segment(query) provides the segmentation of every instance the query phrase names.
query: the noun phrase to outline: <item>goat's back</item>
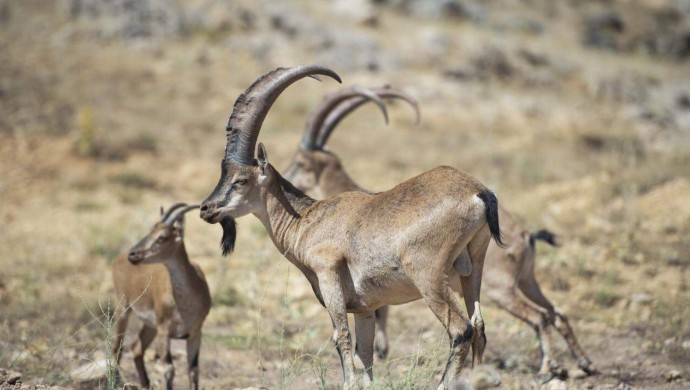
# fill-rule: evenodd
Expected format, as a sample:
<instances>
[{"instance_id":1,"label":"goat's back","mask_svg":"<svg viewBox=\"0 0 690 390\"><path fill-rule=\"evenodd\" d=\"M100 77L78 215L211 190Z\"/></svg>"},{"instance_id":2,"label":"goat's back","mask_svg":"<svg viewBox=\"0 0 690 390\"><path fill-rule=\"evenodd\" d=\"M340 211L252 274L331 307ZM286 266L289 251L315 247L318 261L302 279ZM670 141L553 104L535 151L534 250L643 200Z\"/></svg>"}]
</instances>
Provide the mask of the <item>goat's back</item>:
<instances>
[{"instance_id":1,"label":"goat's back","mask_svg":"<svg viewBox=\"0 0 690 390\"><path fill-rule=\"evenodd\" d=\"M464 247L472 234L486 222L484 202L476 195L487 189L484 185L471 176L448 166L441 166L425 172L402 183L389 190L376 194L369 194L361 192L346 192L316 203L305 217L309 220L319 220L320 224L315 224L305 230L303 238L307 240L306 246L326 244L340 251L346 248L342 256L369 259L387 257L399 257L412 247L424 250L431 248L445 248L452 252L457 246Z\"/></svg>"}]
</instances>

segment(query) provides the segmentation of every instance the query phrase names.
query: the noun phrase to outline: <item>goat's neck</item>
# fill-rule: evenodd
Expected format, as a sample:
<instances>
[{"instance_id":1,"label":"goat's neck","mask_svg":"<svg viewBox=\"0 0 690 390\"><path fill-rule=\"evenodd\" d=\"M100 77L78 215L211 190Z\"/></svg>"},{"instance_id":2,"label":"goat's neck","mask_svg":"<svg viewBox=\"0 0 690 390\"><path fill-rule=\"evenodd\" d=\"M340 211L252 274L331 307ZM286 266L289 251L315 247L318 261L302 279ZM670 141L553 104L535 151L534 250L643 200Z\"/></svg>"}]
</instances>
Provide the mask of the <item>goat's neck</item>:
<instances>
[{"instance_id":1,"label":"goat's neck","mask_svg":"<svg viewBox=\"0 0 690 390\"><path fill-rule=\"evenodd\" d=\"M176 302L183 300L197 300L201 294L205 293L198 288L207 284L198 273L194 266L190 262L185 248L184 243L179 243L174 249L170 257L164 264L169 274L174 297Z\"/></svg>"},{"instance_id":2,"label":"goat's neck","mask_svg":"<svg viewBox=\"0 0 690 390\"><path fill-rule=\"evenodd\" d=\"M322 174L319 183L319 189L323 197L329 197L347 191L363 191L361 187L357 184L354 181L339 164L338 167L326 168Z\"/></svg>"},{"instance_id":3,"label":"goat's neck","mask_svg":"<svg viewBox=\"0 0 690 390\"><path fill-rule=\"evenodd\" d=\"M288 181L283 178L276 172L277 178L267 193L265 201L265 206L261 212L254 214L261 220L278 250L294 262L292 251L296 242L299 238L299 226L301 219L301 215L316 201L305 194L296 188Z\"/></svg>"}]
</instances>

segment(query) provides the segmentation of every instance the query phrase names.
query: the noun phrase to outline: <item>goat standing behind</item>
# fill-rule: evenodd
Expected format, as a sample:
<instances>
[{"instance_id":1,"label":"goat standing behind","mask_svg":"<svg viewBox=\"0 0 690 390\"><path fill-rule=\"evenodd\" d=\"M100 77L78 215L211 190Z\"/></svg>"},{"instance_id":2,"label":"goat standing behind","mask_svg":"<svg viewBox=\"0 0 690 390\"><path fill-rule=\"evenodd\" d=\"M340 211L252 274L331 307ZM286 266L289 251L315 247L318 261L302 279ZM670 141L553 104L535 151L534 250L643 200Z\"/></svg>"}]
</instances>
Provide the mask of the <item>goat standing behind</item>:
<instances>
[{"instance_id":1,"label":"goat standing behind","mask_svg":"<svg viewBox=\"0 0 690 390\"><path fill-rule=\"evenodd\" d=\"M113 353L118 364L121 358L123 337L126 331L129 313L133 311L144 324L137 339L132 345L135 364L142 387L149 387L150 383L144 362L144 352L156 338L156 356L162 363L166 388L171 390L174 374L170 345L170 339L186 339L190 389L198 389L199 371L199 354L202 326L211 306L211 298L204 274L198 265L190 262L184 246L184 213L199 207L178 203L170 208L165 214L161 211L161 220L155 224L150 233L131 249L129 253L118 257L113 264L113 276L118 305L116 311L117 325Z\"/></svg>"}]
</instances>

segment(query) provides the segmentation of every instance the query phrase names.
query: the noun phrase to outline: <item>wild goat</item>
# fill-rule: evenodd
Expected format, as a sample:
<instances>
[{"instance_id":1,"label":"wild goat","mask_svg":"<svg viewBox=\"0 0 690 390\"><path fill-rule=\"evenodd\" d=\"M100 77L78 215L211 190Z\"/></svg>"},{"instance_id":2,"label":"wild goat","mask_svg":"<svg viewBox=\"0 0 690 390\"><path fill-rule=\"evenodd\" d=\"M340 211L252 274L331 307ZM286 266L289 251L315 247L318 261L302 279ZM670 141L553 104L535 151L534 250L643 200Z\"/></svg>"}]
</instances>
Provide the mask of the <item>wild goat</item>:
<instances>
[{"instance_id":1,"label":"wild goat","mask_svg":"<svg viewBox=\"0 0 690 390\"><path fill-rule=\"evenodd\" d=\"M184 243L184 213L200 207L196 205L188 206L184 203L176 203L164 213L161 207L161 220L154 225L150 233L131 249L128 254L118 257L113 265L113 279L118 300L117 318L121 318L117 323L113 353L118 364L121 358L122 344L130 311L134 312L144 324L137 339L131 346L142 387L148 387L150 383L144 364L144 353L155 337L157 358L162 361L166 388L172 389L174 369L170 352L170 338L186 339L190 389L198 389L199 371L199 354L202 326L211 306L211 298L204 274L199 266L189 260Z\"/></svg>"},{"instance_id":2,"label":"wild goat","mask_svg":"<svg viewBox=\"0 0 690 390\"><path fill-rule=\"evenodd\" d=\"M337 93L329 94L313 112L305 128L301 144L289 167L284 171L283 176L301 191L314 190L323 198L345 191L363 191L349 176L342 165L339 158L324 147L330 135L335 128L348 114L369 101L374 101L379 105L387 122L387 112L380 98L399 98L409 103L415 110L417 124L420 116L417 100L405 93L388 86L380 88L366 89L370 95L364 95L360 92L364 89L357 87L343 89Z\"/></svg>"},{"instance_id":3,"label":"wild goat","mask_svg":"<svg viewBox=\"0 0 690 390\"><path fill-rule=\"evenodd\" d=\"M486 256L483 285L486 296L502 308L530 325L535 331L540 342L542 361L538 375L541 382L550 379L551 373L558 365L551 357L550 344L550 334L553 327L563 336L580 368L589 372L591 363L577 341L566 316L554 307L541 291L534 274L535 252L535 240L543 240L554 245L554 235L544 230L533 233L524 230L509 212L500 206L501 231L507 246L503 248L491 242ZM369 100L359 97L352 97L330 112L325 122L313 122L305 128L302 142L295 156L283 176L303 192L317 192L323 199L347 191L365 191L349 177L336 154L325 149L325 143L339 120L345 115ZM384 306L375 311L376 325L375 349L381 358L386 358L388 351L388 342L386 331L388 307ZM401 97L409 102L417 109L417 103L413 98L388 88L372 90L382 97ZM458 280L450 284L456 291L460 291ZM322 106L327 107L328 98Z\"/></svg>"},{"instance_id":4,"label":"wild goat","mask_svg":"<svg viewBox=\"0 0 690 390\"><path fill-rule=\"evenodd\" d=\"M340 81L339 75L327 68L306 65L292 68L279 68L259 78L237 99L227 125L227 144L221 166L221 177L214 191L201 205L201 217L210 223L221 223L231 237L235 233L233 219L253 213L264 225L278 250L303 273L310 283L316 296L329 312L334 329L333 339L341 359L345 388L354 388L360 383L370 388L372 377L374 330L374 310L384 305L399 304L423 298L446 329L450 340L450 354L439 388L449 388L456 382L471 345L475 362L481 362L486 341L479 306L479 299L484 256L491 237L500 242L497 200L493 193L473 177L449 167L437 167L381 193L346 192L322 201L316 201L294 187L268 161L265 147L260 143L256 160L254 154L261 125L270 108L281 92L294 82L306 76L326 75ZM467 260L471 262L472 272L460 278L471 321L465 316L458 298L447 284L454 262L467 252ZM354 312L357 341L353 356L351 336L347 315Z\"/></svg>"}]
</instances>

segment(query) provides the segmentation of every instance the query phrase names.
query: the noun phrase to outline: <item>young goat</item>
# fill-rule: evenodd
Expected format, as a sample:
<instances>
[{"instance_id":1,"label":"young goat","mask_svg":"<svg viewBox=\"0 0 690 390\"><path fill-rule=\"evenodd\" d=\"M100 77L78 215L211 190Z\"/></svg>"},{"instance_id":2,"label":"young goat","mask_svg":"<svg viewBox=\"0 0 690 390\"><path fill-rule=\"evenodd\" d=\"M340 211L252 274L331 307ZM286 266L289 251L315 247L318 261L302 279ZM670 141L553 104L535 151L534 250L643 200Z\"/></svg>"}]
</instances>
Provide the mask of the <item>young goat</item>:
<instances>
[{"instance_id":1,"label":"young goat","mask_svg":"<svg viewBox=\"0 0 690 390\"><path fill-rule=\"evenodd\" d=\"M478 309L483 263L487 247L492 237L500 242L497 200L493 193L473 177L449 167L438 167L402 183L390 190L374 195L356 191L343 193L319 202L307 196L282 177L268 161L265 147L259 143L257 160L254 155L261 125L269 109L280 93L292 83L304 77L320 74L340 80L335 71L319 66L300 66L293 68L280 68L259 78L236 101L227 126L227 143L218 185L201 206L201 215L207 222L233 226L229 219L253 213L264 225L278 250L302 272L310 283L316 296L329 312L334 330L333 339L341 359L345 388L355 388L360 383L370 388L372 379L374 331L374 310L385 305L400 304L423 298L446 329L450 340L450 354L439 388L447 389L455 385L471 345L475 361L481 362L485 343L484 326ZM472 271L460 278L471 321L465 316L458 298L447 284L454 262L463 257L471 264ZM357 339L354 352L346 313L354 313Z\"/></svg>"},{"instance_id":2,"label":"young goat","mask_svg":"<svg viewBox=\"0 0 690 390\"><path fill-rule=\"evenodd\" d=\"M130 311L134 312L144 323L138 338L132 345L134 360L142 386L148 387L150 383L144 364L144 352L155 337L157 359L162 360L166 389L172 389L174 369L170 352L170 338L186 339L190 389L198 389L199 371L199 354L202 326L212 304L208 286L201 268L189 260L184 243L184 213L200 207L177 203L164 213L161 208L161 220L155 224L150 233L131 249L129 253L116 259L113 265L113 278L119 306L116 311L117 325L113 353L118 364L121 358L122 344Z\"/></svg>"},{"instance_id":3,"label":"young goat","mask_svg":"<svg viewBox=\"0 0 690 390\"><path fill-rule=\"evenodd\" d=\"M503 237L508 245L504 248L491 241L486 257L483 284L486 296L500 307L529 324L535 331L540 342L542 361L538 376L540 381L551 379L551 372L559 366L551 357L550 334L553 327L562 335L579 367L589 373L591 362L577 341L566 316L554 307L541 291L534 274L535 252L535 240L543 240L554 245L554 236L546 231L531 233L524 230L513 216L504 209L499 207L499 216ZM325 143L338 121L357 106L368 102L360 97L353 97L341 103L339 109L333 109L325 122L312 123L305 130L303 140L289 167L285 170L284 177L302 191L316 192L322 199L347 191L365 191L349 177L336 154L324 149ZM388 305L375 310L376 330L375 348L380 358L386 358L388 351L388 341L386 330ZM375 91L381 97L392 97L392 91L401 96L400 92L389 88ZM460 291L458 280L453 280L452 286L456 291ZM412 98L402 97L417 108L417 104Z\"/></svg>"}]
</instances>

